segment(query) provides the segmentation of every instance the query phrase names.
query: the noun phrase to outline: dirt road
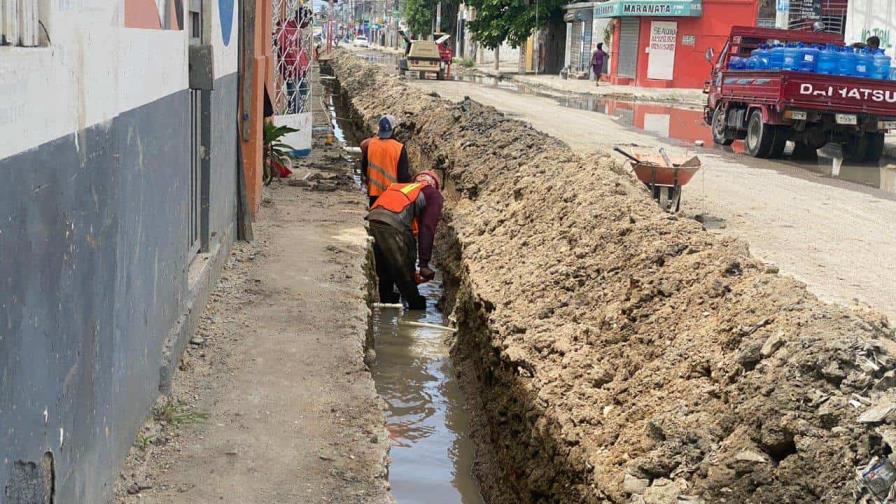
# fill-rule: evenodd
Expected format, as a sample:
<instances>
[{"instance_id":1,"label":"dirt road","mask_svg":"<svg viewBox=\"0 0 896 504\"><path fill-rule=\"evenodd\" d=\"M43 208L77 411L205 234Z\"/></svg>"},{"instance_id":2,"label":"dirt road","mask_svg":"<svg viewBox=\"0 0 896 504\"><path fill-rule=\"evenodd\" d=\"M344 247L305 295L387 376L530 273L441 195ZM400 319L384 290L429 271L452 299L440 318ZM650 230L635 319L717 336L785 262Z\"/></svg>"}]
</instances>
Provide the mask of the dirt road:
<instances>
[{"instance_id":1,"label":"dirt road","mask_svg":"<svg viewBox=\"0 0 896 504\"><path fill-rule=\"evenodd\" d=\"M888 281L896 278L896 197L879 190L818 176L790 162L763 161L706 149L694 148L701 156L705 168L685 190L681 209L689 216L706 215L719 232L745 239L755 255L778 266L782 272L806 283L811 291L823 299L850 306L855 298L896 319L896 282ZM582 152L602 150L614 144L631 143L647 146L667 145L671 150L679 146L644 132L621 127L611 116L561 106L555 99L522 94L469 82L408 80L414 85L456 101L468 96L564 141L575 150ZM868 170L879 170L875 167L861 167Z\"/></svg>"},{"instance_id":2,"label":"dirt road","mask_svg":"<svg viewBox=\"0 0 896 504\"><path fill-rule=\"evenodd\" d=\"M283 185L273 190L263 205L255 228L257 241L252 245L240 244L204 316L203 323L175 377L172 396L159 402L154 416L137 439L117 493L118 503L357 503L391 502L385 477L388 445L380 399L364 359L368 319L367 296L367 235L363 223L365 199L351 181L349 164L334 147L315 146L313 157L302 162L304 166L328 167L322 174L343 182L325 192ZM327 118L319 111L325 129Z\"/></svg>"}]
</instances>

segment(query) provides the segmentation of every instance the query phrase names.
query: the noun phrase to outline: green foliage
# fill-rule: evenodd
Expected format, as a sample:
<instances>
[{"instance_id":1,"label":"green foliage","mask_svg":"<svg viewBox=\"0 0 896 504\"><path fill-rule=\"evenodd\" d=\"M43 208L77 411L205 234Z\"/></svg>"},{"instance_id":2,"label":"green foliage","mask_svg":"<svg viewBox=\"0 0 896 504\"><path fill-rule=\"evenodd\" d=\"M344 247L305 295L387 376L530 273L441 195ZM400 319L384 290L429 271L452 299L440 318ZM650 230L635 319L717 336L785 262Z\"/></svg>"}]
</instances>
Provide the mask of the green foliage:
<instances>
[{"instance_id":1,"label":"green foliage","mask_svg":"<svg viewBox=\"0 0 896 504\"><path fill-rule=\"evenodd\" d=\"M418 39L431 33L435 14L435 0L406 0L403 4L403 13L404 19L415 39Z\"/></svg>"},{"instance_id":2,"label":"green foliage","mask_svg":"<svg viewBox=\"0 0 896 504\"><path fill-rule=\"evenodd\" d=\"M274 161L283 164L287 160L291 159L291 152L295 150L292 146L285 144L279 140L284 136L291 133L297 132L299 130L285 126L277 126L270 122L265 122L263 135L264 145L264 166L263 181L265 185L269 185L275 177L279 177L279 174L274 167Z\"/></svg>"},{"instance_id":3,"label":"green foliage","mask_svg":"<svg viewBox=\"0 0 896 504\"><path fill-rule=\"evenodd\" d=\"M203 422L208 418L208 414L200 411L190 410L182 402L169 400L164 404L158 407L153 414L157 421L164 422L173 427L189 424L194 424Z\"/></svg>"},{"instance_id":4,"label":"green foliage","mask_svg":"<svg viewBox=\"0 0 896 504\"><path fill-rule=\"evenodd\" d=\"M436 16L438 0L406 0L402 5L403 17L414 39L423 39L432 34L433 26ZM441 24L438 28L439 32L454 34L457 11L459 0L442 0L442 13Z\"/></svg>"},{"instance_id":5,"label":"green foliage","mask_svg":"<svg viewBox=\"0 0 896 504\"><path fill-rule=\"evenodd\" d=\"M490 49L494 49L506 41L513 47L519 47L527 40L534 30L547 24L550 19L562 16L562 11L561 7L570 2L559 0L539 0L536 6L535 0L469 0L468 5L476 8L476 19L468 23L470 30L474 32L476 40L481 44Z\"/></svg>"}]
</instances>

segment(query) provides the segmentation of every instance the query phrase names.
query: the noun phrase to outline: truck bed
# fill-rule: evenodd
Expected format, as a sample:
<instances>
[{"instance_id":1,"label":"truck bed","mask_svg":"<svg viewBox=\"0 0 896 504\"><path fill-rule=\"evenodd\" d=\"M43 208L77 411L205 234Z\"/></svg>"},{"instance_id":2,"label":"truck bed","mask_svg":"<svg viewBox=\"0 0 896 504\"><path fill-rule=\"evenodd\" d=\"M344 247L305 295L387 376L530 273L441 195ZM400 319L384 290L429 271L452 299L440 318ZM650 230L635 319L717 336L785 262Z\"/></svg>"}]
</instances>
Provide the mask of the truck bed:
<instances>
[{"instance_id":1,"label":"truck bed","mask_svg":"<svg viewBox=\"0 0 896 504\"><path fill-rule=\"evenodd\" d=\"M740 101L757 104L776 105L781 108L844 113L864 113L884 117L896 117L896 81L881 80L825 75L812 73L785 71L726 71L719 74L722 80L721 97L729 101Z\"/></svg>"}]
</instances>

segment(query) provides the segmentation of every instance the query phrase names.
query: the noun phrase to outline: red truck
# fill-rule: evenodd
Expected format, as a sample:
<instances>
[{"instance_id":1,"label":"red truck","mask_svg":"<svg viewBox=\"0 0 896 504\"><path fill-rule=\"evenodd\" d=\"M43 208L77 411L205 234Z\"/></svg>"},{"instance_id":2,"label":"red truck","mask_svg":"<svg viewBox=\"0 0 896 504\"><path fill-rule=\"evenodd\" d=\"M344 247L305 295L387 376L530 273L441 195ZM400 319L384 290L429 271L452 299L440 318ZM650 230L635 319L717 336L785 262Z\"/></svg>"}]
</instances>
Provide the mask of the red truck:
<instances>
[{"instance_id":1,"label":"red truck","mask_svg":"<svg viewBox=\"0 0 896 504\"><path fill-rule=\"evenodd\" d=\"M841 35L749 27L733 27L724 47L716 60L712 49L707 49L706 58L713 66L711 78L703 88L708 97L704 113L706 123L710 125L715 143L729 146L735 139L744 139L747 153L758 158L781 157L788 139L795 142L795 153L811 153L830 142L842 145L845 158L855 161L877 162L883 153L885 132L896 128L896 81L881 80L781 70L729 70L729 60L734 57L748 58L754 49L769 42L843 45Z\"/></svg>"}]
</instances>

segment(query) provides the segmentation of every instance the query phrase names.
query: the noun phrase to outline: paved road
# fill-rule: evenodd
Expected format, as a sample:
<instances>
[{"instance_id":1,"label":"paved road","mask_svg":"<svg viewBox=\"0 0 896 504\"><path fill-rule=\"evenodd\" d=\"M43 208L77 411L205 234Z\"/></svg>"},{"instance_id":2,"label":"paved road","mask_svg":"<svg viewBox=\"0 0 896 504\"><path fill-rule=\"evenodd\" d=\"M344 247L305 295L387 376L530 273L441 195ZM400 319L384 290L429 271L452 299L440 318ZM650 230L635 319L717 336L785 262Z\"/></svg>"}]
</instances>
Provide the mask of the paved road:
<instances>
[{"instance_id":1,"label":"paved road","mask_svg":"<svg viewBox=\"0 0 896 504\"><path fill-rule=\"evenodd\" d=\"M556 98L530 95L474 82L408 80L411 84L456 101L466 96L504 112L564 141L575 150L582 152L604 151L616 143L634 143L645 146L664 145L671 149L699 154L705 167L685 189L682 210L688 216L704 215L710 217L714 231L746 240L755 255L778 266L782 272L803 281L819 298L850 306L857 300L887 314L892 320L896 319L896 196L886 191L823 176L811 170L831 170L818 163L800 165L790 161L762 161L733 153L695 147L682 147L681 143L620 125L626 118L562 106ZM896 167L842 167L842 172L896 192ZM644 128L658 125L668 131L681 125L659 116L644 120Z\"/></svg>"}]
</instances>

